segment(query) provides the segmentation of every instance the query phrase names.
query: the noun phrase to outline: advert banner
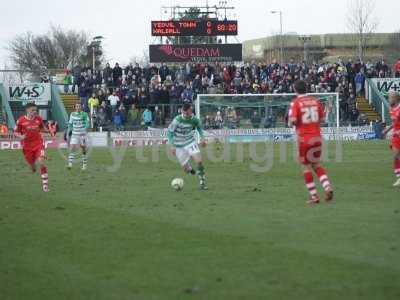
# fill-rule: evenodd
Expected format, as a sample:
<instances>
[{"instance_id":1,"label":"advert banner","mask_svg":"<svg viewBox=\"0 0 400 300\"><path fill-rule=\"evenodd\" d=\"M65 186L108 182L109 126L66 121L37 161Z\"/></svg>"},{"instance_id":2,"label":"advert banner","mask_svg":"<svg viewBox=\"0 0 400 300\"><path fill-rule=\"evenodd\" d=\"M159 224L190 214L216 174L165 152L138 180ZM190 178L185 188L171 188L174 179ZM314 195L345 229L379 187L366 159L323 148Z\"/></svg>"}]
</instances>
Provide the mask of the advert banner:
<instances>
[{"instance_id":1,"label":"advert banner","mask_svg":"<svg viewBox=\"0 0 400 300\"><path fill-rule=\"evenodd\" d=\"M278 128L276 129L233 129L209 130L205 131L205 137L208 142L233 143L269 142L295 141L296 137L292 128ZM131 147L142 146L161 145L168 143L167 134L167 130L151 130L147 131L115 132L110 133L111 143L114 147L126 146ZM364 127L352 127L330 128L322 128L322 135L324 139L333 141L337 140L346 141L367 140L376 139L376 134L369 125Z\"/></svg>"},{"instance_id":2,"label":"advert banner","mask_svg":"<svg viewBox=\"0 0 400 300\"><path fill-rule=\"evenodd\" d=\"M198 62L198 63L227 62L242 61L242 44L201 44L197 45L149 45L150 62L155 63L167 62L175 63Z\"/></svg>"},{"instance_id":3,"label":"advert banner","mask_svg":"<svg viewBox=\"0 0 400 300\"><path fill-rule=\"evenodd\" d=\"M88 133L88 143L89 147L108 147L108 137L107 133L103 132L103 133L97 132L99 133ZM8 138L0 138L0 150L17 150L22 149L22 145L20 139L13 137ZM45 137L44 138L45 149L62 149L67 148L67 144L62 137L53 138Z\"/></svg>"},{"instance_id":4,"label":"advert banner","mask_svg":"<svg viewBox=\"0 0 400 300\"><path fill-rule=\"evenodd\" d=\"M395 91L400 92L400 78L373 78L372 81L377 87L379 91L380 92L384 95L387 96L390 91Z\"/></svg>"},{"instance_id":5,"label":"advert banner","mask_svg":"<svg viewBox=\"0 0 400 300\"><path fill-rule=\"evenodd\" d=\"M40 106L47 106L51 100L51 87L50 83L28 83L26 84L8 86L9 98L11 102L20 102L24 105L27 103L32 102Z\"/></svg>"}]
</instances>

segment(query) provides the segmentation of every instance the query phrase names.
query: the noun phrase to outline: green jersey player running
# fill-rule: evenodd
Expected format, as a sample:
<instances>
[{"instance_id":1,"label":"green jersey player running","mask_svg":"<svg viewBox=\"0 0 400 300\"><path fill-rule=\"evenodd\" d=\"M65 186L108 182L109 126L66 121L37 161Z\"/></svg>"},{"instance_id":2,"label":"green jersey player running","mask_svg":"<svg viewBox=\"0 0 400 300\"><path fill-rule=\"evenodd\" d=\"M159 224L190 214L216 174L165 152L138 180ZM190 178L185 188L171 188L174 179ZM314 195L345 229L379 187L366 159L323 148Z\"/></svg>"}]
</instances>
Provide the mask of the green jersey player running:
<instances>
[{"instance_id":1,"label":"green jersey player running","mask_svg":"<svg viewBox=\"0 0 400 300\"><path fill-rule=\"evenodd\" d=\"M90 122L88 114L82 110L82 107L80 103L75 103L75 112L72 112L69 119L68 127L66 135L67 142L70 150L68 158L68 164L67 168L71 169L76 156L80 146L82 150L82 170L86 170L87 166L87 131L90 126Z\"/></svg>"},{"instance_id":2,"label":"green jersey player running","mask_svg":"<svg viewBox=\"0 0 400 300\"><path fill-rule=\"evenodd\" d=\"M193 115L193 109L191 105L187 103L183 105L182 114L176 117L169 126L168 131L168 138L169 142L172 146L172 152L177 158L186 173L189 173L193 175L198 175L200 182L200 188L203 190L207 190L205 174L205 169L202 161L202 157L196 140L195 131L196 129L199 134L201 139L200 144L204 147L206 144L201 126L201 123L199 119ZM191 158L197 165L197 173L192 167L190 163Z\"/></svg>"}]
</instances>

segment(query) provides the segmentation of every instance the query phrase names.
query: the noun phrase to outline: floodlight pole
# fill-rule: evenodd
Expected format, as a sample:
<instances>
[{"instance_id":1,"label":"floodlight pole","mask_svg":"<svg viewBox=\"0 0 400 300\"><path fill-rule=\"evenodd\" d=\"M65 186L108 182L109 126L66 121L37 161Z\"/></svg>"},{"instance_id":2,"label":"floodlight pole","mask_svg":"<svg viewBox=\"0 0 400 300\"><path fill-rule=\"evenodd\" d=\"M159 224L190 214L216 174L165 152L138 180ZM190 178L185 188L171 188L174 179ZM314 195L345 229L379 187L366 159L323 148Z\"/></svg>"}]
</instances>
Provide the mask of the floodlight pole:
<instances>
[{"instance_id":1,"label":"floodlight pole","mask_svg":"<svg viewBox=\"0 0 400 300\"><path fill-rule=\"evenodd\" d=\"M310 40L311 42L311 36L303 35L304 36L299 36L299 40L303 42L303 49L304 53L303 54L304 58L304 62L308 62L308 44Z\"/></svg>"},{"instance_id":2,"label":"floodlight pole","mask_svg":"<svg viewBox=\"0 0 400 300\"><path fill-rule=\"evenodd\" d=\"M274 10L269 13L274 14L279 14L280 22L280 59L282 65L284 63L283 50L284 46L283 45L283 17L282 10Z\"/></svg>"}]
</instances>

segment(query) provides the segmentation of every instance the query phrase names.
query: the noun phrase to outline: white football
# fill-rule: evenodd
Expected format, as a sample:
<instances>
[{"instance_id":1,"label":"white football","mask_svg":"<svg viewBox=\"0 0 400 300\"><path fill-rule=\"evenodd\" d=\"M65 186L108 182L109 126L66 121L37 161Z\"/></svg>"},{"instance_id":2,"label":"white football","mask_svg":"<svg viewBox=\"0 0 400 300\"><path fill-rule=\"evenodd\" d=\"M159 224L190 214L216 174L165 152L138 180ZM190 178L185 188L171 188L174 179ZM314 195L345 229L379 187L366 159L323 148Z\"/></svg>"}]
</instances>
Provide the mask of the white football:
<instances>
[{"instance_id":1,"label":"white football","mask_svg":"<svg viewBox=\"0 0 400 300\"><path fill-rule=\"evenodd\" d=\"M173 179L171 183L171 187L177 191L179 191L183 189L184 184L184 180L181 178L177 178Z\"/></svg>"}]
</instances>

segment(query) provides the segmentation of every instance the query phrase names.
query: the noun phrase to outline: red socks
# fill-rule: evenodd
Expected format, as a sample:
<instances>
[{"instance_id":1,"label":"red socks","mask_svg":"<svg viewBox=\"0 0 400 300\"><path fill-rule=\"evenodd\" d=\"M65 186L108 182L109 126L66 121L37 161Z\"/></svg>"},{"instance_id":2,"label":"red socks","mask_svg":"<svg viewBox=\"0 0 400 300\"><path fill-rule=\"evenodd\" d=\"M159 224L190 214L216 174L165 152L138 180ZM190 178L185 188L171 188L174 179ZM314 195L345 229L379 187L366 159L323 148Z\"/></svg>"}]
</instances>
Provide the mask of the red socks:
<instances>
[{"instance_id":1,"label":"red socks","mask_svg":"<svg viewBox=\"0 0 400 300\"><path fill-rule=\"evenodd\" d=\"M397 178L400 178L400 159L395 159L394 162L394 171Z\"/></svg>"},{"instance_id":2,"label":"red socks","mask_svg":"<svg viewBox=\"0 0 400 300\"><path fill-rule=\"evenodd\" d=\"M312 197L317 195L317 191L316 186L313 179L313 175L311 171L304 171L303 175L304 175L305 182L307 189L308 187L309 192Z\"/></svg>"},{"instance_id":3,"label":"red socks","mask_svg":"<svg viewBox=\"0 0 400 300\"><path fill-rule=\"evenodd\" d=\"M324 190L327 191L331 189L331 185L328 177L325 170L321 167L317 167L315 170L316 173L319 178L321 184Z\"/></svg>"},{"instance_id":4,"label":"red socks","mask_svg":"<svg viewBox=\"0 0 400 300\"><path fill-rule=\"evenodd\" d=\"M40 174L41 172L42 183L43 191L48 191L48 174L47 167L43 166L42 168L41 166Z\"/></svg>"},{"instance_id":5,"label":"red socks","mask_svg":"<svg viewBox=\"0 0 400 300\"><path fill-rule=\"evenodd\" d=\"M321 167L318 167L314 169L314 170L318 177L322 186L326 192L331 190L331 185L328 177L325 170ZM303 173L306 186L308 188L309 192L312 197L317 195L318 194L316 186L314 182L313 175L312 171L308 171L308 170ZM400 169L399 172L400 174Z\"/></svg>"}]
</instances>

